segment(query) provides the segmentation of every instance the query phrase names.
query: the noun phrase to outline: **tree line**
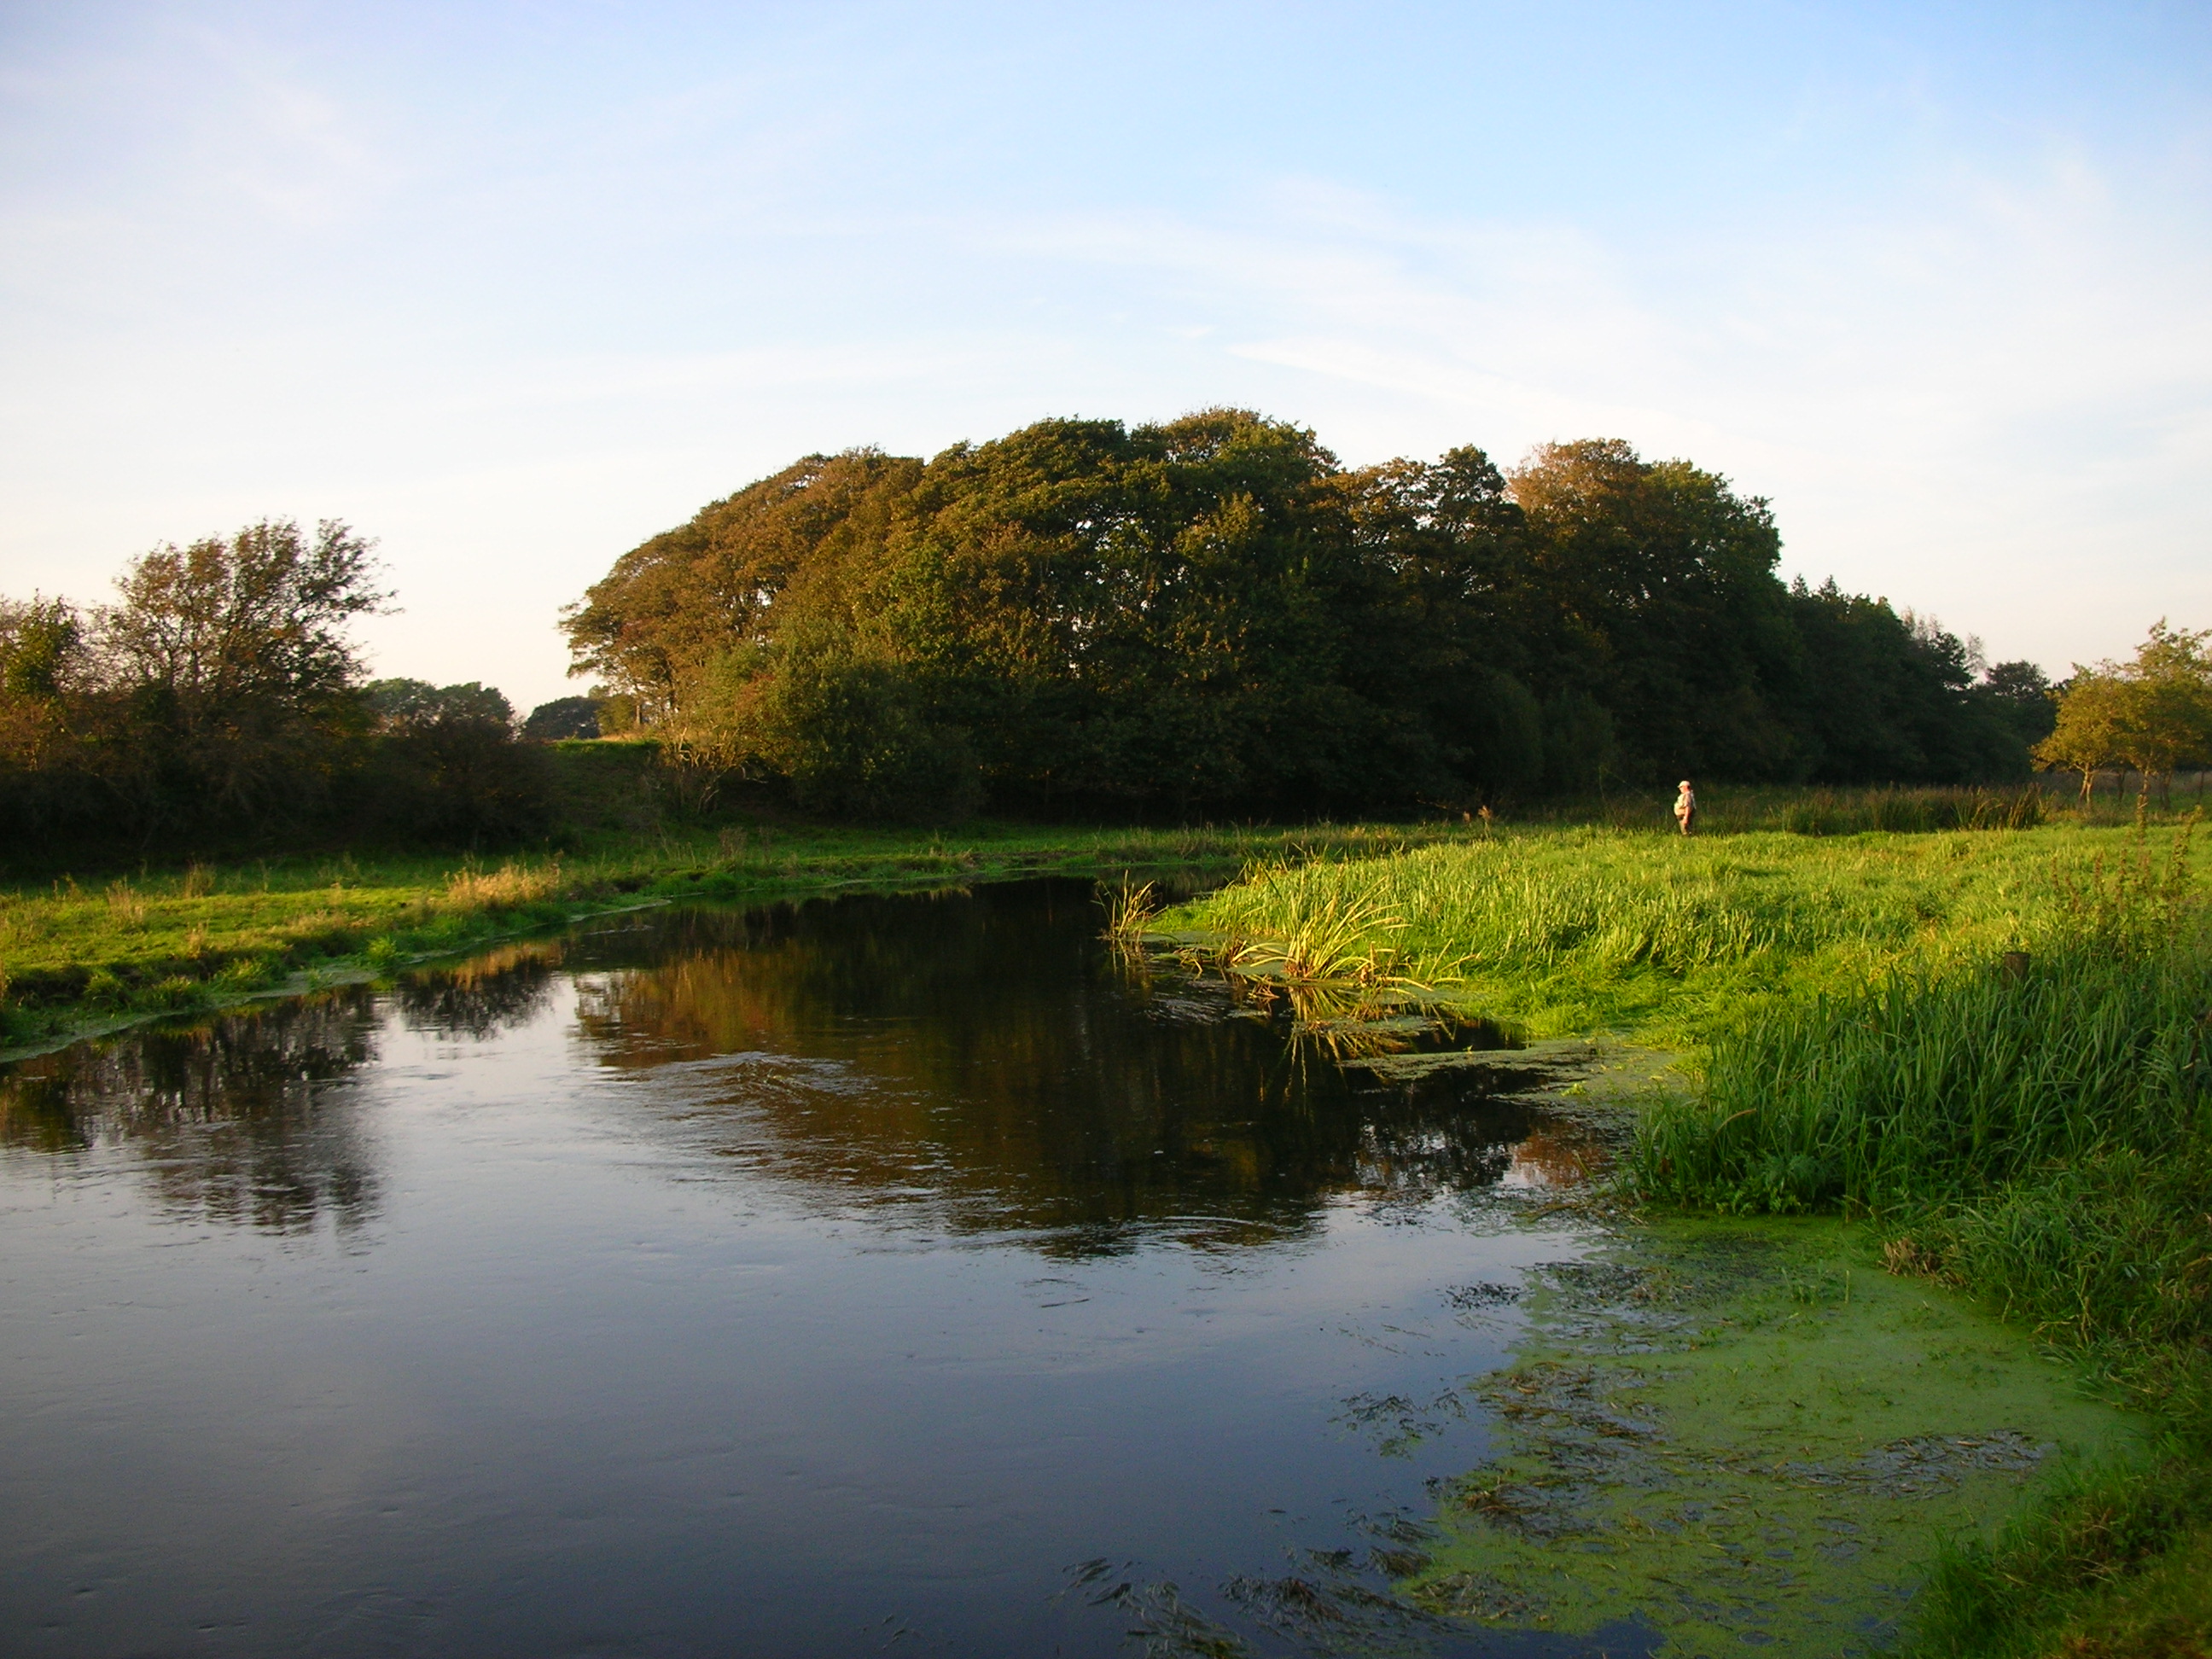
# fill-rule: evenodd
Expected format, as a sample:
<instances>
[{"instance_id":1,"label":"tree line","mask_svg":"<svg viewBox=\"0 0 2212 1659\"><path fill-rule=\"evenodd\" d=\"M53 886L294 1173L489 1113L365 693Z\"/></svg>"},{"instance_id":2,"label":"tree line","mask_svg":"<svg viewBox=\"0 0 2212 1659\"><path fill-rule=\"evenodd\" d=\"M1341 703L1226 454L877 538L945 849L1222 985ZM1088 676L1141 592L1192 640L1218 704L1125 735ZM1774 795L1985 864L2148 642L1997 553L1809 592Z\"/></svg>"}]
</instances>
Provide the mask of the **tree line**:
<instances>
[{"instance_id":1,"label":"tree line","mask_svg":"<svg viewBox=\"0 0 2212 1659\"><path fill-rule=\"evenodd\" d=\"M1972 644L1887 600L1778 578L1780 539L1768 504L1686 460L1650 461L1618 440L1547 444L1507 472L1476 448L1348 469L1304 428L1243 410L1218 410L1134 428L1112 420L1051 420L925 460L864 449L805 458L626 553L564 617L572 652L611 725L657 736L701 768L784 781L813 810L876 816L954 817L981 803L1018 812L1289 814L1449 807L1697 777L1750 781L1946 783L2023 777L2052 720L2048 683L2031 663L1982 665Z\"/></svg>"},{"instance_id":2,"label":"tree line","mask_svg":"<svg viewBox=\"0 0 2212 1659\"><path fill-rule=\"evenodd\" d=\"M649 735L695 805L738 780L830 816L956 819L985 805L1015 814L1139 817L1450 810L1698 779L1839 784L2002 781L2042 765L2172 769L2203 748L2207 635L2159 629L2135 664L2077 670L2061 699L2031 663L1981 664L1974 645L1886 600L1777 577L1780 541L1768 504L1686 460L1649 461L1617 440L1547 445L1507 471L1476 449L1347 469L1303 428L1233 410L1153 425L1059 419L924 460L863 450L805 458L626 553L563 618L576 669L600 683L520 720L494 689L368 678L349 628L388 605L369 543L343 523L270 520L131 561L107 605L0 599L0 835L12 849L112 843L163 851L309 839L509 842L554 830L556 792L540 738Z\"/></svg>"},{"instance_id":3,"label":"tree line","mask_svg":"<svg viewBox=\"0 0 2212 1659\"><path fill-rule=\"evenodd\" d=\"M476 683L441 687L408 679L368 680L348 628L386 605L370 543L339 521L325 521L310 535L291 520L265 520L232 535L158 548L128 564L112 603L85 609L58 599L0 599L0 836L9 850L220 848L301 837L454 842L517 840L546 828L550 801L543 753L526 742L503 695ZM553 725L574 728L576 709L554 705Z\"/></svg>"}]
</instances>

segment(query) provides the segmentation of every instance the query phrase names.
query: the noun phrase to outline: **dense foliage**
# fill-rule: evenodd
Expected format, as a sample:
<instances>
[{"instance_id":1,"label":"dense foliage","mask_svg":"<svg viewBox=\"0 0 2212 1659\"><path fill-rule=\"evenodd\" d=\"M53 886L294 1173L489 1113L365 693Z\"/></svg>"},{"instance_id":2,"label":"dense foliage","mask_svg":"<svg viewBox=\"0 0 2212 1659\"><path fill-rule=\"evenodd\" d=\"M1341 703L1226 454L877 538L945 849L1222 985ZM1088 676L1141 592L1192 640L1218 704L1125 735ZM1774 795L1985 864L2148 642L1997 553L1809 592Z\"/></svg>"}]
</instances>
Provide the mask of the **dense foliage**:
<instances>
[{"instance_id":1,"label":"dense foliage","mask_svg":"<svg viewBox=\"0 0 2212 1659\"><path fill-rule=\"evenodd\" d=\"M575 661L605 684L534 710L520 734L537 740L645 732L674 761L670 799L705 805L729 778L770 779L805 809L842 817L959 819L987 803L1014 812L1165 817L1457 808L1673 780L1946 783L2023 775L2031 742L2078 752L2032 664L1979 668L1972 646L1885 601L1777 579L1779 539L1766 504L1685 461L1648 462L1618 441L1546 445L1509 475L1476 449L1347 470L1305 430L1239 410L1210 410L1156 426L1060 419L922 461L864 451L805 459L626 554L565 620ZM519 743L514 711L485 689L365 681L348 625L383 605L368 544L342 524L270 521L134 560L107 606L0 600L0 836L16 848L97 843L210 849L318 835L482 842L539 833L548 823L543 756Z\"/></svg>"},{"instance_id":2,"label":"dense foliage","mask_svg":"<svg viewBox=\"0 0 2212 1659\"><path fill-rule=\"evenodd\" d=\"M132 562L117 584L117 602L85 611L58 599L0 600L0 845L12 851L234 848L257 842L326 835L359 840L507 840L542 827L546 805L542 754L516 742L513 711L500 693L476 684L441 688L396 679L366 685L348 626L383 605L369 544L341 523L325 521L311 537L289 520L269 520L181 548L166 544Z\"/></svg>"},{"instance_id":3,"label":"dense foliage","mask_svg":"<svg viewBox=\"0 0 2212 1659\"><path fill-rule=\"evenodd\" d=\"M629 724L665 736L703 763L786 775L807 803L832 811L952 813L983 797L1012 809L1304 811L1483 801L1705 775L1738 780L1938 782L2024 775L2045 688L2032 665L2003 665L1978 684L1968 645L1887 602L1778 580L1779 539L1767 504L1685 461L1648 462L1613 440L1545 446L1509 475L1475 449L1347 470L1304 429L1239 410L1210 410L1158 426L1057 419L924 462L865 451L805 458L627 553L566 619L573 652Z\"/></svg>"}]
</instances>

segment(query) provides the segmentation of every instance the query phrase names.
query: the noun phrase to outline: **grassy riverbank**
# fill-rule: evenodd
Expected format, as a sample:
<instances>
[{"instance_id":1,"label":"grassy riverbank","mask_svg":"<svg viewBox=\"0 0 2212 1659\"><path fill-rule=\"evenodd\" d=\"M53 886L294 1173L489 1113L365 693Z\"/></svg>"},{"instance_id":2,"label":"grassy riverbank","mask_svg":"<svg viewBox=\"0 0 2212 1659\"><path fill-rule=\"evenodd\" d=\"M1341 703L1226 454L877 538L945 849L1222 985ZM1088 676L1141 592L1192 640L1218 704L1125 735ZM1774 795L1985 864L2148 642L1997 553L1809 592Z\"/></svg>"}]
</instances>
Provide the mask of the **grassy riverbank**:
<instances>
[{"instance_id":1,"label":"grassy riverbank","mask_svg":"<svg viewBox=\"0 0 2212 1659\"><path fill-rule=\"evenodd\" d=\"M98 861L0 881L0 1052L155 1012L179 1011L336 975L376 970L618 905L688 897L742 902L845 886L986 880L1053 870L1080 873L1371 860L1378 853L1490 840L1490 825L1440 820L1418 824L1107 829L979 823L949 830L861 829L740 818L685 826L672 820L649 744L561 744L565 849L477 860L449 854L342 853L169 866ZM1762 789L1710 792L1706 822L1716 832L1761 830L1810 845L1856 830L1998 823L2044 816L2040 794L1965 790L1832 792ZM1664 796L1555 804L1549 821L1521 832L1549 842L1568 824L1601 823L1648 845L1667 824Z\"/></svg>"},{"instance_id":2,"label":"grassy riverbank","mask_svg":"<svg viewBox=\"0 0 2212 1659\"><path fill-rule=\"evenodd\" d=\"M1964 1540L1948 1553L1920 1605L1919 1649L1936 1654L2203 1654L2212 1643L2212 1585L2187 1568L2212 1552L2212 944L2201 871L2179 836L2162 853L2142 839L2087 878L2058 879L2045 914L2026 927L2022 954L2006 959L1901 965L1873 983L1795 1003L1715 1042L1700 1094L1656 1103L1640 1121L1631 1176L1649 1197L1685 1207L1761 1214L1837 1208L1867 1218L1893 1271L1959 1285L2045 1340L2076 1352L2106 1387L2163 1425L2153 1468L2078 1474L1995 1539Z\"/></svg>"},{"instance_id":3,"label":"grassy riverbank","mask_svg":"<svg viewBox=\"0 0 2212 1659\"><path fill-rule=\"evenodd\" d=\"M1160 926L1188 933L1220 959L1299 977L1407 978L1438 989L1474 1012L1548 1037L1605 1031L1664 1047L1695 1049L1784 1004L1863 986L1904 963L1940 975L2019 949L2054 918L2061 902L2053 872L2085 881L2100 863L2125 856L2131 830L2065 823L2014 832L1812 836L1767 831L1683 840L1591 827L1509 831L1377 861L1320 860L1258 869L1239 884L1161 918ZM2194 869L2212 869L2200 848Z\"/></svg>"},{"instance_id":4,"label":"grassy riverbank","mask_svg":"<svg viewBox=\"0 0 2212 1659\"><path fill-rule=\"evenodd\" d=\"M1055 872L1087 874L1174 868L1234 870L1255 860L1390 852L1453 833L1440 826L1096 830L983 823L952 832L750 824L604 836L575 850L482 861L454 855L327 856L71 875L0 886L0 1048L33 1044L151 1014L220 1003L288 985L376 969L629 904L684 898L742 902L857 886L950 883Z\"/></svg>"},{"instance_id":5,"label":"grassy riverbank","mask_svg":"<svg viewBox=\"0 0 2212 1659\"><path fill-rule=\"evenodd\" d=\"M2143 1459L2074 1470L1997 1534L1954 1539L1914 1606L1909 1645L1927 1655L2201 1655L2212 1642L2212 1589L2188 1569L2212 1552L2212 943L2206 928L2207 849L2187 831L2069 824L2012 831L1814 839L1756 833L1686 844L1587 829L1421 850L1374 862L1270 868L1164 919L1225 965L1256 973L1424 981L1476 1012L1550 1035L1602 1029L1690 1051L1694 1087L1646 1106L1626 1173L1644 1200L1662 1208L1742 1215L1838 1212L1852 1217L1893 1275L1957 1286L2048 1346L2071 1352L2106 1395L2145 1411L2159 1428Z\"/></svg>"}]
</instances>

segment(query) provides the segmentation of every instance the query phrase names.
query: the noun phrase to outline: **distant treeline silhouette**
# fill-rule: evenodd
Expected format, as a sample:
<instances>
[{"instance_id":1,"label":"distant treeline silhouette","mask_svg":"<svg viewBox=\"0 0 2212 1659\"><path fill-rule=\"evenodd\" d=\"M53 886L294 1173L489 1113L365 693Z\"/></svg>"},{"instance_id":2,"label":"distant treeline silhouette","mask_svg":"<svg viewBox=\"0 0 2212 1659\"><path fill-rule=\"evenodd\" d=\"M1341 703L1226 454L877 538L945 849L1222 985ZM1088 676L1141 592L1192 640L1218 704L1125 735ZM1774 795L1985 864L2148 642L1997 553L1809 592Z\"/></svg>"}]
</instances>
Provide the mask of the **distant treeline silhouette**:
<instances>
[{"instance_id":1,"label":"distant treeline silhouette","mask_svg":"<svg viewBox=\"0 0 2212 1659\"><path fill-rule=\"evenodd\" d=\"M787 781L804 805L830 813L948 818L982 803L1016 812L1294 814L1443 807L1703 777L1746 781L1946 783L2022 778L2052 719L2048 683L2031 663L1982 667L1961 640L1887 601L1778 579L1780 542L1768 504L1685 460L1647 461L1618 440L1545 445L1509 473L1476 449L1346 469L1305 429L1245 411L1218 409L1133 429L1111 420L1052 420L926 461L865 450L803 459L625 554L564 623L610 726L659 737L698 769Z\"/></svg>"}]
</instances>

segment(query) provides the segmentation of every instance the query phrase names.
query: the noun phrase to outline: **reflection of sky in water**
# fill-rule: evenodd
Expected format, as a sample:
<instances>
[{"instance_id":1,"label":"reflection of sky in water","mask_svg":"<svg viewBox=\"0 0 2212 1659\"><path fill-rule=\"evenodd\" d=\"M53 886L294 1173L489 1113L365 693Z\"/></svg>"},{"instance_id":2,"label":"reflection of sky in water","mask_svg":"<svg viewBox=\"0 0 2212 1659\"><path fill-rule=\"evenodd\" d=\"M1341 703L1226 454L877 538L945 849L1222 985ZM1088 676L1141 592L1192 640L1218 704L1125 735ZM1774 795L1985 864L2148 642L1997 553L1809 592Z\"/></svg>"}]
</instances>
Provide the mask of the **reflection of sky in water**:
<instances>
[{"instance_id":1,"label":"reflection of sky in water","mask_svg":"<svg viewBox=\"0 0 2212 1659\"><path fill-rule=\"evenodd\" d=\"M655 915L411 982L26 1064L0 1085L0 1382L15 1408L0 1437L7 1504L0 1613L45 1652L854 1652L900 1633L930 1651L1115 1653L1133 1620L1168 1631L1186 1603L1271 1650L1268 1582L1364 1571L1300 1551L1388 1548L1393 1514L1425 1509L1425 1480L1472 1462L1482 1439L1455 1384L1498 1358L1515 1310L1459 1291L1575 1250L1571 1237L1514 1220L1497 1185L1571 1171L1575 1151L1514 1111L1425 1090L1376 1089L1299 1058L1262 1022L1163 1018L1095 945L1098 915L1073 884L1035 884L961 900L855 900L755 917Z\"/></svg>"}]
</instances>

